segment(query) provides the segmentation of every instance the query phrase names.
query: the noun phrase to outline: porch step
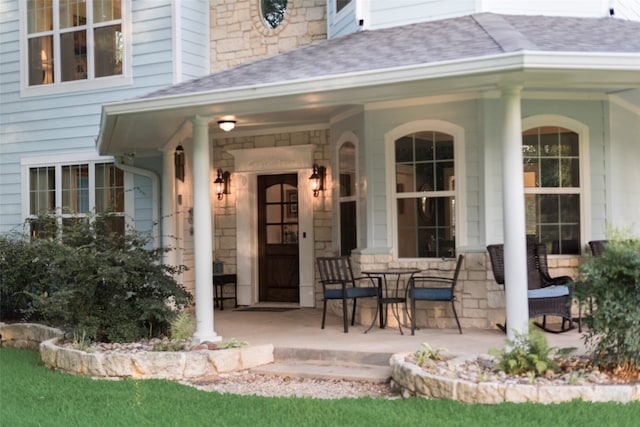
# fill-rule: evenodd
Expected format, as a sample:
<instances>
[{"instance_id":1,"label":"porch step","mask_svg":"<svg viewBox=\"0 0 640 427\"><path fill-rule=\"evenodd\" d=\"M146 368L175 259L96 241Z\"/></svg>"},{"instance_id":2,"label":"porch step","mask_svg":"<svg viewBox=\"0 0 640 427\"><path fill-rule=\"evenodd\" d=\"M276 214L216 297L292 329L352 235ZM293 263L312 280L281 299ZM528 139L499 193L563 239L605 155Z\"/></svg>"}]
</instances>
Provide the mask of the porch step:
<instances>
[{"instance_id":1,"label":"porch step","mask_svg":"<svg viewBox=\"0 0 640 427\"><path fill-rule=\"evenodd\" d=\"M391 376L391 369L389 365L389 359L392 353L375 353L351 351L306 349L302 348L274 348L274 355L275 363L252 369L253 372L270 375L298 378L338 379L381 383L388 381Z\"/></svg>"}]
</instances>

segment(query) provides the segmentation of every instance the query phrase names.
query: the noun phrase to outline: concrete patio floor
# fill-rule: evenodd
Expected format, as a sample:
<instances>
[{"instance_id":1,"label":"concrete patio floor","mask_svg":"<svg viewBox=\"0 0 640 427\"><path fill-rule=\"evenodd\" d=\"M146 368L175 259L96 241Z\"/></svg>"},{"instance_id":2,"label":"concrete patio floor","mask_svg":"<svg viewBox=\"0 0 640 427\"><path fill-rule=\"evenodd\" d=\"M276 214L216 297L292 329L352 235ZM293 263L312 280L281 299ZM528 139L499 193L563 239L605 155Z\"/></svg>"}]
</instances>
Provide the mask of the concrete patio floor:
<instances>
[{"instance_id":1,"label":"concrete patio floor","mask_svg":"<svg viewBox=\"0 0 640 427\"><path fill-rule=\"evenodd\" d=\"M442 348L459 355L471 355L486 354L490 348L502 348L505 344L506 335L498 330L464 329L461 336L456 329L419 329L412 337L409 328L403 327L404 335L400 334L397 327L379 328L377 324L367 334L363 333L369 326L357 324L349 329L348 333L343 333L342 318L328 313L324 331L320 328L322 313L321 309L305 308L295 308L289 311L275 312L239 311L228 308L222 311L214 310L214 330L225 342L233 338L254 345L271 343L276 348L299 348L319 350L333 350L382 353L412 352L420 348L421 343L427 343L434 349ZM577 328L561 334L545 333L551 347L577 347L576 353L584 353L585 349L581 335Z\"/></svg>"}]
</instances>

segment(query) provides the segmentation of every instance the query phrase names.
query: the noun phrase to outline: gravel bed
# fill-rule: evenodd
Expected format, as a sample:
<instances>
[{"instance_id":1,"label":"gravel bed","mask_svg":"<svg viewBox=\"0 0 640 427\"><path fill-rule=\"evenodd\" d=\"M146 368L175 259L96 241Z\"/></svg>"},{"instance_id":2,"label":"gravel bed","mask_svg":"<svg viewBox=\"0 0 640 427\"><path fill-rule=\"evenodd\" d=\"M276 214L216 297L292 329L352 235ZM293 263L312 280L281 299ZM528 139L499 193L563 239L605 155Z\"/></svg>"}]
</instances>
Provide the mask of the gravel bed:
<instances>
[{"instance_id":1,"label":"gravel bed","mask_svg":"<svg viewBox=\"0 0 640 427\"><path fill-rule=\"evenodd\" d=\"M273 397L303 397L323 399L357 398L364 397L391 399L400 399L400 394L392 389L389 383L373 383L362 381L355 381L273 376L258 374L248 371L243 371L224 375L212 380L193 382L180 382L204 391L245 395L253 395Z\"/></svg>"}]
</instances>

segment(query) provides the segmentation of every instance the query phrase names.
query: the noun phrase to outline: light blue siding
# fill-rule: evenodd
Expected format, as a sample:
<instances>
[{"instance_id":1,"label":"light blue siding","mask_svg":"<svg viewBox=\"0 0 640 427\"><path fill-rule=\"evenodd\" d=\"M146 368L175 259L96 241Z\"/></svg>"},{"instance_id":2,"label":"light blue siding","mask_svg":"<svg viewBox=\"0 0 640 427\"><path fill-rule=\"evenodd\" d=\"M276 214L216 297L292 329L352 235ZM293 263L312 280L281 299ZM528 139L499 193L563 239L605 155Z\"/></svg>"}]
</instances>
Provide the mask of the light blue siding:
<instances>
[{"instance_id":1,"label":"light blue siding","mask_svg":"<svg viewBox=\"0 0 640 427\"><path fill-rule=\"evenodd\" d=\"M403 25L414 23L448 18L470 14L475 12L476 4L476 0L404 0L398 1L372 0L370 8L370 21L369 28L373 29Z\"/></svg>"},{"instance_id":2,"label":"light blue siding","mask_svg":"<svg viewBox=\"0 0 640 427\"><path fill-rule=\"evenodd\" d=\"M53 156L68 153L87 153L87 157L96 155L95 140L98 136L102 104L130 99L170 85L174 80L173 55L172 0L131 1L132 59L132 85L39 96L20 96L19 0L0 0L0 117L0 233L14 229L23 223L22 210L22 192L26 190L22 181L20 162L25 158ZM189 52L183 56L189 64L185 69L190 76L204 75L207 71L207 50L202 50L198 58L198 50L208 43L208 36L199 38L189 33L202 33L202 28L208 26L208 2L204 0L184 2L178 2L184 10L183 19L188 20L183 27L191 40L181 45ZM143 221L151 222L151 191L149 187L145 192L149 197L136 200L135 215L140 215ZM134 181L147 179L135 177Z\"/></svg>"},{"instance_id":3,"label":"light blue siding","mask_svg":"<svg viewBox=\"0 0 640 427\"><path fill-rule=\"evenodd\" d=\"M328 37L329 39L353 33L358 31L361 29L358 22L358 18L356 14L355 2L359 0L354 0L336 15L335 9L335 0L328 0L327 3L328 11L327 9L328 23Z\"/></svg>"},{"instance_id":4,"label":"light blue siding","mask_svg":"<svg viewBox=\"0 0 640 427\"><path fill-rule=\"evenodd\" d=\"M180 16L182 20L180 37L182 41L182 73L181 80L186 80L198 77L208 73L209 67L209 2L204 0L194 0L187 2L181 2L178 7L182 8Z\"/></svg>"}]
</instances>

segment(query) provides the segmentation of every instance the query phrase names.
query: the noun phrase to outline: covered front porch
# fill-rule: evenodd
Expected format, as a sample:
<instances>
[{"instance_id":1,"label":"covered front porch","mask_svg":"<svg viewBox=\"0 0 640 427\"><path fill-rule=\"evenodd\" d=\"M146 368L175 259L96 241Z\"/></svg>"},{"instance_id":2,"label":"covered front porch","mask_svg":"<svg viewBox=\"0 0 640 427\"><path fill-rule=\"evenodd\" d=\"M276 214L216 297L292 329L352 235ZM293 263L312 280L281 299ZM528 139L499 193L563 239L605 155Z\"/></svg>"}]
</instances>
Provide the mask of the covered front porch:
<instances>
[{"instance_id":1,"label":"covered front porch","mask_svg":"<svg viewBox=\"0 0 640 427\"><path fill-rule=\"evenodd\" d=\"M499 349L504 347L506 335L497 329L465 329L461 336L455 328L420 328L413 336L409 334L401 335L396 327L389 327L382 329L375 327L365 334L367 324L355 324L346 335L342 329L342 318L336 315L328 314L325 329L320 329L321 318L322 314L321 309L292 307L287 311L235 311L231 309L216 312L216 329L225 341L235 337L238 341L245 341L250 345L273 344L275 349L282 348L303 348L315 350L368 352L379 354L389 354L405 352L414 352L420 348L422 343L427 343L434 349L445 349L449 352L460 355L476 355L487 354L489 349L494 348ZM582 354L586 351L577 328L562 334L544 333L550 346L563 348L576 347L576 354Z\"/></svg>"}]
</instances>

